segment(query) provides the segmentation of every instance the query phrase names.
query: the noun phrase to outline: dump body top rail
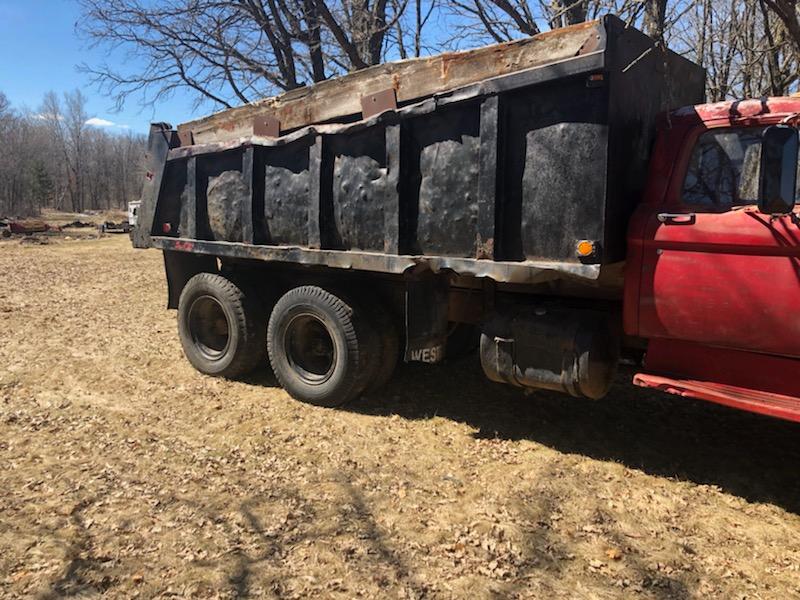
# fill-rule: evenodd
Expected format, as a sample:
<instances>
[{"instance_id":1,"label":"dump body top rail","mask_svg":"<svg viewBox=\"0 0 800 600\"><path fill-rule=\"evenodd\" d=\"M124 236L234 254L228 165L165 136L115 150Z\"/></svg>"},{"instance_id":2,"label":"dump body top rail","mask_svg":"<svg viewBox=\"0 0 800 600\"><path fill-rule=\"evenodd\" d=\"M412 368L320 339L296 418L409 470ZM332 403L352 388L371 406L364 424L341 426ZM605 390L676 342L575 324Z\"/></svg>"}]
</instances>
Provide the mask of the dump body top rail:
<instances>
[{"instance_id":1,"label":"dump body top rail","mask_svg":"<svg viewBox=\"0 0 800 600\"><path fill-rule=\"evenodd\" d=\"M446 53L430 57L409 59L375 66L336 78L191 121L178 126L179 134L198 143L218 142L254 135L254 122L266 115L279 123L281 131L288 132L310 124L348 121L362 112L361 98L387 90L394 90L398 104L402 105L490 78L549 64L594 51L600 44L604 31L600 21L591 21L514 41L466 51Z\"/></svg>"}]
</instances>

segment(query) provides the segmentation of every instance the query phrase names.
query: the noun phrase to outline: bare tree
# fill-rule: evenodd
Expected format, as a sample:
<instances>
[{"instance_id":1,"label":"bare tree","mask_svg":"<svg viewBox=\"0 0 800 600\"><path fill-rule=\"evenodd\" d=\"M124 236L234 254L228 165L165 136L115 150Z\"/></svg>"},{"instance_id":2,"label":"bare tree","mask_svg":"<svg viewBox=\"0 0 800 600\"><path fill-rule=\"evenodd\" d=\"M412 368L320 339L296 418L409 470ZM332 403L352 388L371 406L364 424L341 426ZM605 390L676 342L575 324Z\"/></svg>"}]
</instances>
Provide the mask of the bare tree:
<instances>
[{"instance_id":1,"label":"bare tree","mask_svg":"<svg viewBox=\"0 0 800 600\"><path fill-rule=\"evenodd\" d=\"M764 4L781 20L788 34L788 37L794 46L796 51L800 52L800 20L798 14L798 5L797 0L763 0Z\"/></svg>"},{"instance_id":2,"label":"bare tree","mask_svg":"<svg viewBox=\"0 0 800 600\"><path fill-rule=\"evenodd\" d=\"M10 103L4 93L0 92L0 119L4 119L8 115L10 114Z\"/></svg>"},{"instance_id":3,"label":"bare tree","mask_svg":"<svg viewBox=\"0 0 800 600\"><path fill-rule=\"evenodd\" d=\"M631 24L640 24L643 8L651 6L653 27L665 28L666 16L660 17L658 10L662 5L666 12L666 0L588 0L465 0L445 0L448 11L456 25L451 44L463 38L473 42L501 42L527 35L535 35L546 30L571 25L609 13L616 14Z\"/></svg>"},{"instance_id":4,"label":"bare tree","mask_svg":"<svg viewBox=\"0 0 800 600\"><path fill-rule=\"evenodd\" d=\"M649 35L655 39L663 41L667 14L667 0L646 0L645 5L643 23L644 31Z\"/></svg>"},{"instance_id":5,"label":"bare tree","mask_svg":"<svg viewBox=\"0 0 800 600\"><path fill-rule=\"evenodd\" d=\"M274 13L265 3L242 0L222 5L214 0L169 0L155 5L137 0L81 0L84 17L78 28L93 44L105 46L111 51L124 52L136 58L134 70L126 71L112 64L82 65L120 105L133 93L143 91L145 103L166 99L177 88L193 89L200 101L208 100L223 106L230 106L229 99L244 102L268 89L292 89L299 86L295 50L285 39L278 9Z\"/></svg>"},{"instance_id":6,"label":"bare tree","mask_svg":"<svg viewBox=\"0 0 800 600\"><path fill-rule=\"evenodd\" d=\"M84 66L104 89L121 103L132 94L142 93L145 104L163 99L178 87L195 91L196 98L224 107L253 100L392 59L509 40L613 13L708 69L708 95L713 100L739 94L784 93L796 85L800 39L797 0L229 0L167 0L154 4L146 0L80 0L85 11L80 30L94 43L138 57L130 71L105 65ZM438 21L438 28L425 26Z\"/></svg>"},{"instance_id":7,"label":"bare tree","mask_svg":"<svg viewBox=\"0 0 800 600\"><path fill-rule=\"evenodd\" d=\"M276 92L289 90L348 71L380 63L384 58L388 35L404 14L407 0L233 0L166 0L155 4L141 0L80 0L84 15L78 29L92 44L105 47L112 53L127 53L137 59L125 63L125 67L108 64L82 65L82 69L93 76L97 84L121 105L133 94L141 95L145 104L163 100L178 88L193 90L198 102L208 101L223 107L250 101Z\"/></svg>"},{"instance_id":8,"label":"bare tree","mask_svg":"<svg viewBox=\"0 0 800 600\"><path fill-rule=\"evenodd\" d=\"M40 110L35 113L15 111L5 96L0 91L0 138L3 142L3 151L0 155L0 216L25 216L35 214L43 207L78 210L121 207L138 196L142 179L144 151L144 140L142 136L129 133L118 135L86 125L83 95L76 92L66 95L64 101L54 93L47 95ZM83 200L79 199L77 181L84 190Z\"/></svg>"},{"instance_id":9,"label":"bare tree","mask_svg":"<svg viewBox=\"0 0 800 600\"><path fill-rule=\"evenodd\" d=\"M64 108L58 97L53 91L45 96L40 115L49 126L55 142L61 153L67 173L67 187L72 210L80 213L84 208L85 185L84 174L84 145L88 116L85 109L86 97L78 90L64 94Z\"/></svg>"},{"instance_id":10,"label":"bare tree","mask_svg":"<svg viewBox=\"0 0 800 600\"><path fill-rule=\"evenodd\" d=\"M550 11L551 15L549 19L550 27L553 28L563 27L585 21L589 4L589 0L551 0Z\"/></svg>"},{"instance_id":11,"label":"bare tree","mask_svg":"<svg viewBox=\"0 0 800 600\"><path fill-rule=\"evenodd\" d=\"M670 22L668 17L665 32L671 39L671 46L705 67L707 72L707 97L712 101L730 98L759 97L768 94L777 95L786 94L798 84L798 52L788 38L788 32L783 23L769 7L765 0L696 0L684 3L688 6L680 20Z\"/></svg>"}]
</instances>

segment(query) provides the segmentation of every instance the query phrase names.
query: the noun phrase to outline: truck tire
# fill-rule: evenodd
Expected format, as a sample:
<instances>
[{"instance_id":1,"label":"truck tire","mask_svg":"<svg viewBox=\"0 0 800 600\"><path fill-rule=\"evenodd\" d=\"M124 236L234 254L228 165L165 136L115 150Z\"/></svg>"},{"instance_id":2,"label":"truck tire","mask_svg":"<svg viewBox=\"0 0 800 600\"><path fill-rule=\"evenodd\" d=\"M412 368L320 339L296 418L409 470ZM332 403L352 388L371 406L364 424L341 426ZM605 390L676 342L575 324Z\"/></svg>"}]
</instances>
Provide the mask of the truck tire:
<instances>
[{"instance_id":1,"label":"truck tire","mask_svg":"<svg viewBox=\"0 0 800 600\"><path fill-rule=\"evenodd\" d=\"M316 286L303 286L289 290L276 304L270 317L267 333L267 347L270 361L275 375L282 387L295 399L321 406L332 407L341 405L360 395L375 376L379 363L379 340L367 313L352 301Z\"/></svg>"},{"instance_id":2,"label":"truck tire","mask_svg":"<svg viewBox=\"0 0 800 600\"><path fill-rule=\"evenodd\" d=\"M192 277L183 288L178 305L178 323L180 339L187 359L199 371L208 375L233 378L247 374L265 360L265 344L266 328L265 319L254 293L220 275L209 273L201 273Z\"/></svg>"}]
</instances>

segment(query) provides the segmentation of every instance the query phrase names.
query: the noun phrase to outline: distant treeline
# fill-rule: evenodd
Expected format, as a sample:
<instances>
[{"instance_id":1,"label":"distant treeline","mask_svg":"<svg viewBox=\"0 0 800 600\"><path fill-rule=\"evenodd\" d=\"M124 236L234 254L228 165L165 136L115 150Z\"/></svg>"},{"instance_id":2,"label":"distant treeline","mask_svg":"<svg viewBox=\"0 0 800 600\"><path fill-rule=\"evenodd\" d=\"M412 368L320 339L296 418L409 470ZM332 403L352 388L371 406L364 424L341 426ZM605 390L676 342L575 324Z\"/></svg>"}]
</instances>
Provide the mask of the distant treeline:
<instances>
[{"instance_id":1,"label":"distant treeline","mask_svg":"<svg viewBox=\"0 0 800 600\"><path fill-rule=\"evenodd\" d=\"M34 112L15 110L4 94L0 91L0 217L35 215L44 207L76 212L125 207L127 202L137 198L141 188L145 143L144 136L125 131L113 132L92 125L85 108L86 98L77 90L60 97L51 92L46 95L39 110Z\"/></svg>"}]
</instances>

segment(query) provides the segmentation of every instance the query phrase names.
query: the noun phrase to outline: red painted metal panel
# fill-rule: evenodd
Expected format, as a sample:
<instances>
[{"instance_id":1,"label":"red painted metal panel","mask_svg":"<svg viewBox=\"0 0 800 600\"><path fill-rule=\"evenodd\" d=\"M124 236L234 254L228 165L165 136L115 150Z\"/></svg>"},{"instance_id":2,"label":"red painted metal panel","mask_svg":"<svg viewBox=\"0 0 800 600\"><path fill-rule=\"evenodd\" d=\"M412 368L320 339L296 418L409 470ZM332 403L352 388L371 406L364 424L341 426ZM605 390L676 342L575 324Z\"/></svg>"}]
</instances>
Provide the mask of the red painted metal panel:
<instances>
[{"instance_id":1,"label":"red painted metal panel","mask_svg":"<svg viewBox=\"0 0 800 600\"><path fill-rule=\"evenodd\" d=\"M735 387L700 381L675 379L645 374L637 374L634 378L634 383L642 387L651 388L673 394L712 402L738 409L770 416L800 423L800 399L791 397L754 391Z\"/></svg>"},{"instance_id":2,"label":"red painted metal panel","mask_svg":"<svg viewBox=\"0 0 800 600\"><path fill-rule=\"evenodd\" d=\"M629 221L627 251L624 288L623 323L625 332L632 336L640 336L639 324L640 312L640 295L643 255L643 243L646 238L647 225L652 216L663 204L668 193L673 173L686 145L685 140L701 121L695 112L693 117L687 116L676 119L663 117L659 125L659 131L651 157L646 188L641 202Z\"/></svg>"},{"instance_id":3,"label":"red painted metal panel","mask_svg":"<svg viewBox=\"0 0 800 600\"><path fill-rule=\"evenodd\" d=\"M636 384L763 414L800 422L800 359L800 334L800 225L789 216L772 219L757 212L755 207L738 208L722 213L702 213L680 205L683 182L694 142L702 133L714 127L767 126L800 112L800 98L782 99L721 103L681 109L664 118L654 152L646 195L630 222L625 287L625 329L628 334L650 338L645 366L649 374L639 374L633 379ZM658 213L695 213L686 225L661 223Z\"/></svg>"},{"instance_id":4,"label":"red painted metal panel","mask_svg":"<svg viewBox=\"0 0 800 600\"><path fill-rule=\"evenodd\" d=\"M800 356L800 241L800 228L787 216L773 220L750 209L716 214L697 213L694 225L666 225L651 219L652 232L643 243L643 259L641 279L640 334L650 338L667 338L789 356Z\"/></svg>"},{"instance_id":5,"label":"red painted metal panel","mask_svg":"<svg viewBox=\"0 0 800 600\"><path fill-rule=\"evenodd\" d=\"M649 342L645 363L646 372L679 378L710 382L792 397L800 397L800 360L796 359L730 349L705 346L698 344L673 340L654 339Z\"/></svg>"},{"instance_id":6,"label":"red painted metal panel","mask_svg":"<svg viewBox=\"0 0 800 600\"><path fill-rule=\"evenodd\" d=\"M800 99L771 99L763 101L729 102L682 109L671 114L665 121L653 157L646 197L631 221L625 295L625 329L628 334L649 338L666 338L790 356L800 356L800 241L800 226L790 217L771 219L757 212L754 207L736 209L723 213L701 213L681 205L681 192L688 161L696 138L711 127L769 125L800 111ZM662 212L696 214L688 225L661 223L656 216Z\"/></svg>"},{"instance_id":7,"label":"red painted metal panel","mask_svg":"<svg viewBox=\"0 0 800 600\"><path fill-rule=\"evenodd\" d=\"M671 340L652 340L649 345L645 361L646 373L637 374L633 379L636 385L658 389L667 392L709 401L748 411L800 422L800 379L796 376L800 369L800 360L729 349L711 347Z\"/></svg>"}]
</instances>

